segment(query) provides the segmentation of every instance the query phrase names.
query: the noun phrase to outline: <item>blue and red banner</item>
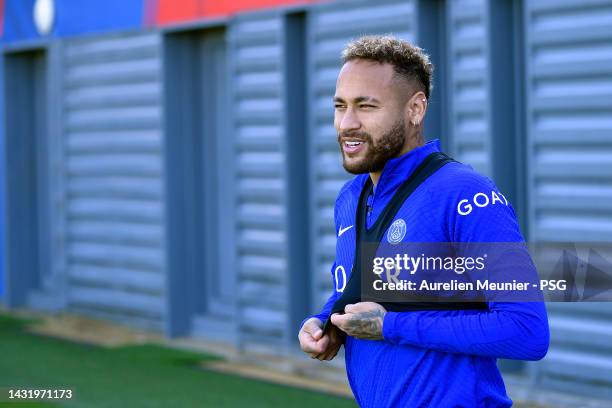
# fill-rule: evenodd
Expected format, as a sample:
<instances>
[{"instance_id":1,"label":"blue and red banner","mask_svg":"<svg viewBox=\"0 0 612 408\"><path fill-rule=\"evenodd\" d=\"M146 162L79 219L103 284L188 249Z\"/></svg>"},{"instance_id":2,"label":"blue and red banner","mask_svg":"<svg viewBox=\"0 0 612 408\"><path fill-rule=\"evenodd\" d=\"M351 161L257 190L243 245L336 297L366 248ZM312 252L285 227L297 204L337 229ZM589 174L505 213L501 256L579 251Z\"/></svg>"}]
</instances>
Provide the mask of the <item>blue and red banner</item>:
<instances>
[{"instance_id":1,"label":"blue and red banner","mask_svg":"<svg viewBox=\"0 0 612 408\"><path fill-rule=\"evenodd\" d=\"M51 29L48 35L55 36L67 36L87 33L126 29L140 27L143 23L143 0L84 0L77 2L73 0L45 0L52 9L52 22ZM39 38L41 35L35 23L34 10L36 2L42 0L4 0L4 6L0 12L0 15L4 15L2 32L0 34L3 41L8 42Z\"/></svg>"},{"instance_id":2,"label":"blue and red banner","mask_svg":"<svg viewBox=\"0 0 612 408\"><path fill-rule=\"evenodd\" d=\"M180 1L172 0L158 0L158 9L156 21L158 25L164 25L179 22L209 17L228 16L239 12L292 4L314 3L317 0L242 0L226 1L204 0L184 0Z\"/></svg>"},{"instance_id":3,"label":"blue and red banner","mask_svg":"<svg viewBox=\"0 0 612 408\"><path fill-rule=\"evenodd\" d=\"M83 0L79 1L69 0L0 0L0 39L5 42L18 41L39 38L41 34L35 22L34 11L37 3L45 3L43 9L47 10L52 9L52 17L51 30L45 35L56 36L69 36L89 33L128 29L142 27L161 26L214 17L228 16L239 12L279 6L303 3L312 3L318 0L239 0L229 1L207 0Z\"/></svg>"},{"instance_id":4,"label":"blue and red banner","mask_svg":"<svg viewBox=\"0 0 612 408\"><path fill-rule=\"evenodd\" d=\"M55 0L56 6L56 20L55 25L56 29L55 33L59 36L67 36L80 34L90 32L99 32L128 29L143 25L144 7L144 3L150 3L142 0L82 0L77 2L69 0Z\"/></svg>"},{"instance_id":5,"label":"blue and red banner","mask_svg":"<svg viewBox=\"0 0 612 408\"><path fill-rule=\"evenodd\" d=\"M38 33L34 24L33 14L34 0L5 0L3 6L3 22L2 39L5 41L32 39L38 37Z\"/></svg>"}]
</instances>

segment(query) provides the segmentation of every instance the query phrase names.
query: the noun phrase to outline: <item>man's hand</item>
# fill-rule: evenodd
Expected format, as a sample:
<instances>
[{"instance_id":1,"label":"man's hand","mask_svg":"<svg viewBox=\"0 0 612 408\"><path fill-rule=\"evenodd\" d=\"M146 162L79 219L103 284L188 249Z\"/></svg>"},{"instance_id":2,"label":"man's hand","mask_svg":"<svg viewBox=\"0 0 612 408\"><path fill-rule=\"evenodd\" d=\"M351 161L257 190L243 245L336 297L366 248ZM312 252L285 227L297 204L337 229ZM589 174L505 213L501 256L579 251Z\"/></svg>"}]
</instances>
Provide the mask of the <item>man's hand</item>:
<instances>
[{"instance_id":1,"label":"man's hand","mask_svg":"<svg viewBox=\"0 0 612 408\"><path fill-rule=\"evenodd\" d=\"M298 335L301 349L312 357L321 360L332 360L337 354L340 347L344 341L344 334L334 326L331 326L327 333L323 336L323 324L318 318L311 318L305 322Z\"/></svg>"},{"instance_id":2,"label":"man's hand","mask_svg":"<svg viewBox=\"0 0 612 408\"><path fill-rule=\"evenodd\" d=\"M334 313L331 317L331 322L341 330L350 336L362 339L379 340L383 339L382 332L384 317L386 313L386 309L382 306L373 302L358 302L360 303L346 305L344 310L345 314Z\"/></svg>"}]
</instances>

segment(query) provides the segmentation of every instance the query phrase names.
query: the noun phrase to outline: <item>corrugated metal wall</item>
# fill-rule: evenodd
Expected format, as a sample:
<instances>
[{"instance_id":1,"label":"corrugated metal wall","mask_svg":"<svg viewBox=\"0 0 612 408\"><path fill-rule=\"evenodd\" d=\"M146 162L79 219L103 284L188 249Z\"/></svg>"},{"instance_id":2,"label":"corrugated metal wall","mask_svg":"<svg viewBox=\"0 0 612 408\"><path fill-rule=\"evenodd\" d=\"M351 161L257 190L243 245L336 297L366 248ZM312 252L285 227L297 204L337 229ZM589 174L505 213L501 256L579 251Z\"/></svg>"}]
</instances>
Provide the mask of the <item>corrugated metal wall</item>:
<instances>
[{"instance_id":1,"label":"corrugated metal wall","mask_svg":"<svg viewBox=\"0 0 612 408\"><path fill-rule=\"evenodd\" d=\"M244 347L252 343L275 345L285 340L288 307L286 294L287 284L287 247L285 171L283 108L282 42L283 30L283 20L280 14L262 13L237 19L230 27L229 49L232 69L233 87L233 129L236 141L235 152L236 181L237 275L239 299L239 328Z\"/></svg>"},{"instance_id":2,"label":"corrugated metal wall","mask_svg":"<svg viewBox=\"0 0 612 408\"><path fill-rule=\"evenodd\" d=\"M334 221L334 205L337 194L342 186L351 176L342 168L336 133L333 126L334 108L333 101L336 79L340 66L340 52L350 40L364 34L393 34L411 41L415 40L416 6L414 1L383 1L374 3L365 1L337 2L317 6L308 14L309 79L310 93L307 100L312 100L310 113L311 187L311 214L312 258L313 304L316 309L322 306L332 290L330 269L334 260L336 239Z\"/></svg>"},{"instance_id":3,"label":"corrugated metal wall","mask_svg":"<svg viewBox=\"0 0 612 408\"><path fill-rule=\"evenodd\" d=\"M159 328L161 324L164 292L164 242L162 198L161 119L159 34L144 33L66 40L63 55L63 138L65 157L65 182L66 286L68 307L73 310L104 317Z\"/></svg>"},{"instance_id":4,"label":"corrugated metal wall","mask_svg":"<svg viewBox=\"0 0 612 408\"><path fill-rule=\"evenodd\" d=\"M557 2L527 1L525 9L525 34L528 148L528 189L530 196L529 229L533 242L612 242L612 105L612 3L608 1L574 1ZM549 354L537 367L545 383L564 389L581 388L590 393L612 395L610 391L612 384L612 303L557 304L551 303L549 307L552 340Z\"/></svg>"},{"instance_id":5,"label":"corrugated metal wall","mask_svg":"<svg viewBox=\"0 0 612 408\"><path fill-rule=\"evenodd\" d=\"M487 25L488 2L484 0L459 0L447 2L448 56L449 65L448 72L448 89L450 111L448 111L451 153L457 160L472 165L477 171L491 175L491 143L489 107L489 85L487 71L489 64L488 60Z\"/></svg>"}]
</instances>

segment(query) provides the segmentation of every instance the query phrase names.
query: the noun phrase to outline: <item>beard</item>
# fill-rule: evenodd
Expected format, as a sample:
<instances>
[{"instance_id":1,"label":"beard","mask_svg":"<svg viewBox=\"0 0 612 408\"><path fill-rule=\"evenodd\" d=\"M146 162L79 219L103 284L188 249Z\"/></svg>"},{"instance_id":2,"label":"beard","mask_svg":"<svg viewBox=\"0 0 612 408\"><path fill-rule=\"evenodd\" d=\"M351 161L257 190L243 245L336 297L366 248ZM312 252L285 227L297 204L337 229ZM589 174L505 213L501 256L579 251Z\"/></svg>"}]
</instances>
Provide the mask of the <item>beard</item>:
<instances>
[{"instance_id":1,"label":"beard","mask_svg":"<svg viewBox=\"0 0 612 408\"><path fill-rule=\"evenodd\" d=\"M340 150L343 158L343 166L346 171L352 174L358 174L376 172L382 171L387 161L398 156L401 152L405 143L405 123L402 118L386 132L385 132L375 144L371 135L366 132L344 132L338 133L337 139L340 146ZM366 149L363 153L365 156L354 162L348 164L345 153L343 150L343 139L347 138L356 138L364 141L366 145Z\"/></svg>"}]
</instances>

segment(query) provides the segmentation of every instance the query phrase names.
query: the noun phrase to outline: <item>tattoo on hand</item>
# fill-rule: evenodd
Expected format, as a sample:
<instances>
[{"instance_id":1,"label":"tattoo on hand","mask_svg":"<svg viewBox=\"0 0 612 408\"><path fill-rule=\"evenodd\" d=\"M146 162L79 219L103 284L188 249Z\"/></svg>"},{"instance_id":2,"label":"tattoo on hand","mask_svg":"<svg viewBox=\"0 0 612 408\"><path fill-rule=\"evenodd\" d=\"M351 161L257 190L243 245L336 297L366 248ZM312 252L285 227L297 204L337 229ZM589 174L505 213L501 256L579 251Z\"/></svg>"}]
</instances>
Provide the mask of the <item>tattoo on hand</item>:
<instances>
[{"instance_id":1,"label":"tattoo on hand","mask_svg":"<svg viewBox=\"0 0 612 408\"><path fill-rule=\"evenodd\" d=\"M373 311L360 312L348 314L350 316L343 328L346 333L354 337L365 339L378 340L382 339L382 329L385 311L381 310L371 310Z\"/></svg>"}]
</instances>

